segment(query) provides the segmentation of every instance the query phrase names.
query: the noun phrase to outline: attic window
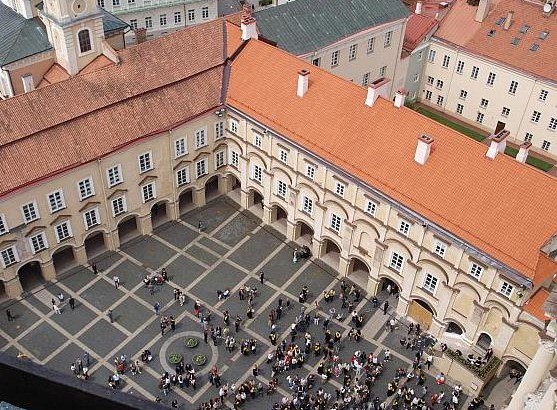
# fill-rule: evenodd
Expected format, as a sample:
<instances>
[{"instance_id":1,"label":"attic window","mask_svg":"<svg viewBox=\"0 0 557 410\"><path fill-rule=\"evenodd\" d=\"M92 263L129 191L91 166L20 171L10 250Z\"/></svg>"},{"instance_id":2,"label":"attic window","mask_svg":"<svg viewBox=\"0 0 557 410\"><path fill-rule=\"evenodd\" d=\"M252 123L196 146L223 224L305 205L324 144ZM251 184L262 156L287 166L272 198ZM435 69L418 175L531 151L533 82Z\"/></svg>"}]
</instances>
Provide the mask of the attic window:
<instances>
[{"instance_id":1,"label":"attic window","mask_svg":"<svg viewBox=\"0 0 557 410\"><path fill-rule=\"evenodd\" d=\"M539 45L535 43L534 42L530 48L530 51L537 51L539 49Z\"/></svg>"},{"instance_id":2,"label":"attic window","mask_svg":"<svg viewBox=\"0 0 557 410\"><path fill-rule=\"evenodd\" d=\"M520 38L516 37L514 37L511 42L511 44L516 46L517 45L519 44L520 40Z\"/></svg>"},{"instance_id":3,"label":"attic window","mask_svg":"<svg viewBox=\"0 0 557 410\"><path fill-rule=\"evenodd\" d=\"M522 34L526 34L530 28L530 26L526 24L525 24L521 27L520 32Z\"/></svg>"},{"instance_id":4,"label":"attic window","mask_svg":"<svg viewBox=\"0 0 557 410\"><path fill-rule=\"evenodd\" d=\"M495 29L491 29L488 33L487 36L492 37L494 37L496 32L496 30Z\"/></svg>"},{"instance_id":5,"label":"attic window","mask_svg":"<svg viewBox=\"0 0 557 410\"><path fill-rule=\"evenodd\" d=\"M539 38L541 40L545 40L549 33L549 32L544 30L540 33Z\"/></svg>"},{"instance_id":6,"label":"attic window","mask_svg":"<svg viewBox=\"0 0 557 410\"><path fill-rule=\"evenodd\" d=\"M500 17L496 22L495 24L498 26L502 26L506 19L506 17Z\"/></svg>"}]
</instances>

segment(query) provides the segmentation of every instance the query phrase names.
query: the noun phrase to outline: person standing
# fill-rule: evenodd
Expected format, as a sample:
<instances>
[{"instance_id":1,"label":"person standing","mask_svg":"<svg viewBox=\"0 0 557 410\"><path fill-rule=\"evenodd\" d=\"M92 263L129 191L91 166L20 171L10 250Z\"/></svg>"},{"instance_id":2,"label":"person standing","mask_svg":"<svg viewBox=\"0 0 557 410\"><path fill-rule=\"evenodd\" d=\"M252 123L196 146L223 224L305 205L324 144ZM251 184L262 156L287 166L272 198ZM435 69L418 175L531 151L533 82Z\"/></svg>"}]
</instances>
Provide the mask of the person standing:
<instances>
[{"instance_id":1,"label":"person standing","mask_svg":"<svg viewBox=\"0 0 557 410\"><path fill-rule=\"evenodd\" d=\"M116 275L114 275L113 278L114 285L116 289L118 289L120 284L120 278Z\"/></svg>"},{"instance_id":2,"label":"person standing","mask_svg":"<svg viewBox=\"0 0 557 410\"><path fill-rule=\"evenodd\" d=\"M61 314L61 311L57 304L54 303L53 305L53 309L55 314Z\"/></svg>"},{"instance_id":3,"label":"person standing","mask_svg":"<svg viewBox=\"0 0 557 410\"><path fill-rule=\"evenodd\" d=\"M7 320L10 321L14 321L15 319L16 318L12 315L10 310L8 309L6 310Z\"/></svg>"},{"instance_id":4,"label":"person standing","mask_svg":"<svg viewBox=\"0 0 557 410\"><path fill-rule=\"evenodd\" d=\"M387 312L389 305L388 301L385 301L383 305L383 312L385 316L387 313Z\"/></svg>"},{"instance_id":5,"label":"person standing","mask_svg":"<svg viewBox=\"0 0 557 410\"><path fill-rule=\"evenodd\" d=\"M70 305L71 310L74 310L75 306L75 299L72 297L70 297L68 301L69 307Z\"/></svg>"},{"instance_id":6,"label":"person standing","mask_svg":"<svg viewBox=\"0 0 557 410\"><path fill-rule=\"evenodd\" d=\"M94 274L98 274L98 269L96 263L92 263L91 267L93 271Z\"/></svg>"},{"instance_id":7,"label":"person standing","mask_svg":"<svg viewBox=\"0 0 557 410\"><path fill-rule=\"evenodd\" d=\"M239 332L240 324L242 320L240 316L238 314L235 321L235 332L237 333Z\"/></svg>"},{"instance_id":8,"label":"person standing","mask_svg":"<svg viewBox=\"0 0 557 410\"><path fill-rule=\"evenodd\" d=\"M262 285L264 282L264 273L262 270L259 274L260 282Z\"/></svg>"},{"instance_id":9,"label":"person standing","mask_svg":"<svg viewBox=\"0 0 557 410\"><path fill-rule=\"evenodd\" d=\"M113 323L113 312L110 308L107 313L107 315L110 321L110 323Z\"/></svg>"},{"instance_id":10,"label":"person standing","mask_svg":"<svg viewBox=\"0 0 557 410\"><path fill-rule=\"evenodd\" d=\"M158 315L159 315L161 306L160 305L159 301L155 302L154 306L153 306L155 314Z\"/></svg>"}]
</instances>

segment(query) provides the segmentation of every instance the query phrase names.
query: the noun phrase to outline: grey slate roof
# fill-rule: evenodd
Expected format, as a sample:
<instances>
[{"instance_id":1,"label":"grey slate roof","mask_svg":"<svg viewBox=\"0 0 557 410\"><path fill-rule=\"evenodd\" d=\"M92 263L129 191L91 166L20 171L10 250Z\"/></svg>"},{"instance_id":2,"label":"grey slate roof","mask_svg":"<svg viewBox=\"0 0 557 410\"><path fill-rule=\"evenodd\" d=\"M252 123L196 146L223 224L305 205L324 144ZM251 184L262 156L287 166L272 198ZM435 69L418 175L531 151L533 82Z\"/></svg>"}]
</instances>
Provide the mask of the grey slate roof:
<instances>
[{"instance_id":1,"label":"grey slate roof","mask_svg":"<svg viewBox=\"0 0 557 410\"><path fill-rule=\"evenodd\" d=\"M102 10L104 15L103 18L103 29L105 34L109 34L114 31L118 31L123 30L129 27L129 24L120 19L119 18L103 9Z\"/></svg>"},{"instance_id":2,"label":"grey slate roof","mask_svg":"<svg viewBox=\"0 0 557 410\"><path fill-rule=\"evenodd\" d=\"M38 19L26 19L22 16L7 6L0 2L0 67L29 56L51 49L52 47L42 24Z\"/></svg>"},{"instance_id":3,"label":"grey slate roof","mask_svg":"<svg viewBox=\"0 0 557 410\"><path fill-rule=\"evenodd\" d=\"M255 13L258 29L262 36L269 40L276 42L278 47L296 55L302 55L317 50L365 29L406 17L410 14L401 0L295 0L280 6L266 9Z\"/></svg>"}]
</instances>

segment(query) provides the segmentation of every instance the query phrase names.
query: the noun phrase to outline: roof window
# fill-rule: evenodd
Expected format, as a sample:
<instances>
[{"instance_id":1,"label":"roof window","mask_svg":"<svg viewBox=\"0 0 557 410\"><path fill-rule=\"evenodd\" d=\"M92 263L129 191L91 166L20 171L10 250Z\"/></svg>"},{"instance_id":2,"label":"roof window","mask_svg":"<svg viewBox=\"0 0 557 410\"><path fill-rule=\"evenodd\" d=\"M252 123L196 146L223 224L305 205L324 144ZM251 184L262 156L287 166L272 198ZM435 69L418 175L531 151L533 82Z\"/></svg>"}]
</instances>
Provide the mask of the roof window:
<instances>
[{"instance_id":1,"label":"roof window","mask_svg":"<svg viewBox=\"0 0 557 410\"><path fill-rule=\"evenodd\" d=\"M525 24L521 27L520 32L522 34L526 34L530 28L530 26L526 24Z\"/></svg>"},{"instance_id":2,"label":"roof window","mask_svg":"<svg viewBox=\"0 0 557 410\"><path fill-rule=\"evenodd\" d=\"M540 33L539 38L541 40L545 40L546 38L549 34L549 32L545 30Z\"/></svg>"},{"instance_id":3,"label":"roof window","mask_svg":"<svg viewBox=\"0 0 557 410\"><path fill-rule=\"evenodd\" d=\"M535 43L534 42L530 48L530 51L537 51L539 49L539 45Z\"/></svg>"},{"instance_id":4,"label":"roof window","mask_svg":"<svg viewBox=\"0 0 557 410\"><path fill-rule=\"evenodd\" d=\"M499 17L495 23L498 26L502 26L506 19L506 17L500 17L500 19Z\"/></svg>"},{"instance_id":5,"label":"roof window","mask_svg":"<svg viewBox=\"0 0 557 410\"><path fill-rule=\"evenodd\" d=\"M511 42L511 44L516 46L517 45L519 44L520 40L520 38L516 37L514 37Z\"/></svg>"},{"instance_id":6,"label":"roof window","mask_svg":"<svg viewBox=\"0 0 557 410\"><path fill-rule=\"evenodd\" d=\"M492 37L494 37L496 32L496 30L494 29L490 29L487 35L487 36Z\"/></svg>"}]
</instances>

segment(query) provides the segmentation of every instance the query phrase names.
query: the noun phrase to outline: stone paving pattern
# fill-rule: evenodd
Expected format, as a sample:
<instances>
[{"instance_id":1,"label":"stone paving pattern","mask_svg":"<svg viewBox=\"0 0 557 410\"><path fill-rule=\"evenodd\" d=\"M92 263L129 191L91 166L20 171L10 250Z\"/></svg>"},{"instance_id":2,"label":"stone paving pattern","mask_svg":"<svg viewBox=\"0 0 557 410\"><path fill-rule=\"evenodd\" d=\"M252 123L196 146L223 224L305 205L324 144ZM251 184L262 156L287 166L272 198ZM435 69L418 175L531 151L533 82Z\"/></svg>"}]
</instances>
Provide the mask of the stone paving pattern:
<instances>
[{"instance_id":1,"label":"stone paving pattern","mask_svg":"<svg viewBox=\"0 0 557 410\"><path fill-rule=\"evenodd\" d=\"M122 354L134 359L147 347L154 353L154 360L143 368L142 374L133 376L129 373L124 374L123 391L141 395L151 400L160 395L157 385L166 358L159 357L160 350L173 335L170 331L161 337L158 317L153 313L153 304L158 301L162 306L162 313L177 318L176 335L186 332L199 332L200 346L189 351L183 344L183 336L176 336L166 348L167 352L178 351L189 361L193 351L208 355L208 363L214 359L222 373L223 383L241 382L248 377L254 364L261 364L260 382L267 383L271 371L264 361L272 347L268 339L267 315L278 303L278 298L290 299L292 307L278 323L279 331L286 338L290 325L300 310L298 295L303 285L307 284L310 288L307 311L315 309L314 301L318 301L321 317L331 308L340 309L340 299L327 305L322 299L323 290L333 287L340 293L340 284L333 269L319 260L292 262L293 244L286 243L283 236L270 226L264 226L253 214L240 210L229 198L219 198L202 208L186 214L178 221L170 222L156 229L152 235L138 237L124 244L118 252L107 252L94 260L101 271L96 275L87 267L77 267L57 281L10 305L10 310L18 319L8 323L5 315L0 315L0 350L13 354L22 352L43 365L70 374L70 364L88 351L92 360L90 381L104 385L114 370L112 364L115 356ZM413 353L400 348L398 340L406 331L403 325L391 335L385 331L385 323L390 316L374 309L365 298L356 308L365 312L366 324L363 329L364 340L359 343L352 342L346 337L339 355L347 361L355 350L379 353L387 346L392 350L392 360L374 387L373 394L385 398L387 385L398 367L409 368ZM255 338L258 342L258 355L242 356L237 349L229 354L220 343L215 359L210 347L203 344L201 329L192 312L194 299L201 300L205 309L213 313L212 325L222 325L222 312L227 309L233 321L238 313L244 320L236 340ZM199 376L197 390L174 388L162 403L168 403L175 398L189 407L218 396L218 390L210 384L206 376ZM244 302L240 301L237 292L242 284L258 287L260 294L255 300L256 317L247 321ZM289 395L285 382L274 395L264 395L248 402L245 409L268 409L284 395ZM144 275L164 268L169 272L169 284L156 287L154 296L141 283ZM72 311L68 305L63 305L61 315L54 315L51 309L51 298L61 292L76 299L76 308ZM289 373L304 375L314 372L319 360L311 357L304 367ZM173 299L173 287L178 287L187 293L187 302L182 308ZM343 322L332 321L331 330L339 329L346 335L349 329L349 314ZM216 290L229 287L232 296L225 301L217 301ZM332 392L341 385L334 379L324 384L324 390ZM321 327L311 324L309 331L320 339L324 337ZM430 393L441 391L431 376L427 382ZM112 280L114 274L120 277L120 287L116 289ZM109 322L107 309L113 309L114 324ZM265 272L265 285L259 283L259 271ZM390 300L389 314L394 310L397 300ZM197 228L200 220L205 228L200 234ZM388 296L382 292L378 297L382 301ZM450 395L450 386L441 386ZM286 375L280 375L279 380L284 381Z\"/></svg>"}]
</instances>

